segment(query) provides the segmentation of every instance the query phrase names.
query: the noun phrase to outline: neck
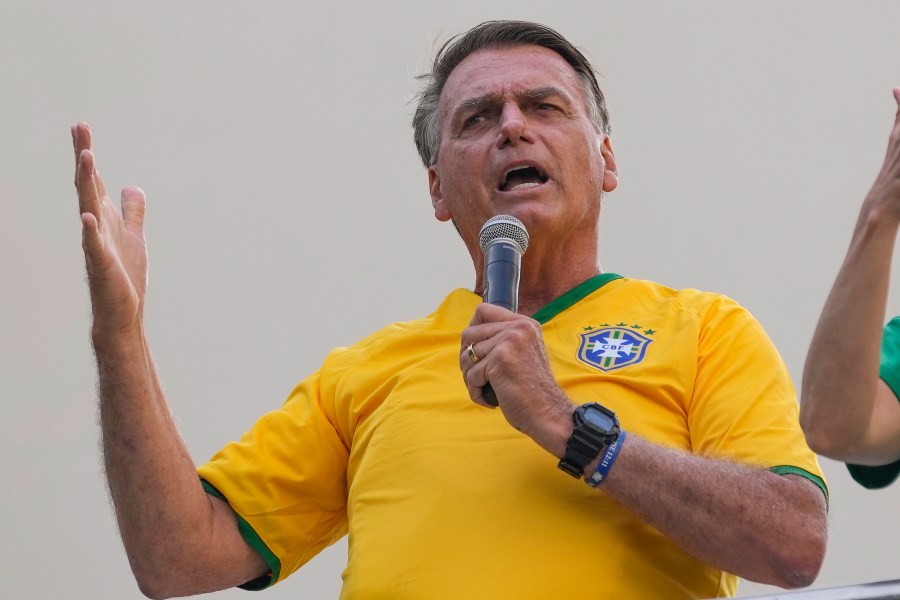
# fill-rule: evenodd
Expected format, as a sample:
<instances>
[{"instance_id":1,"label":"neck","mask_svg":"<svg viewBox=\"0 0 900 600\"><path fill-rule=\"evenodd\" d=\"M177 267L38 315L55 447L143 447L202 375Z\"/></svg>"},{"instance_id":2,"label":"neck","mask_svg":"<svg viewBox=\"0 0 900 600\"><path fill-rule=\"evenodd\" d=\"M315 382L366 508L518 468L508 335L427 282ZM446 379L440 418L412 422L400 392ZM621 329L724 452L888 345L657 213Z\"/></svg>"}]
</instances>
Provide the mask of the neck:
<instances>
[{"instance_id":1,"label":"neck","mask_svg":"<svg viewBox=\"0 0 900 600\"><path fill-rule=\"evenodd\" d=\"M545 253L539 248L531 247L522 261L520 276L518 314L531 315L561 295L601 272L597 259L596 248L591 252L571 254L564 252ZM477 264L475 293L483 294L483 264Z\"/></svg>"},{"instance_id":2,"label":"neck","mask_svg":"<svg viewBox=\"0 0 900 600\"><path fill-rule=\"evenodd\" d=\"M598 219L587 216L571 227L564 225L555 225L552 220L533 217L529 220L532 229L528 248L521 261L519 290L518 313L530 316L556 298L601 272L599 261ZM483 295L483 278L484 256L477 242L477 236L469 236L467 244L475 268L476 278L474 291Z\"/></svg>"},{"instance_id":3,"label":"neck","mask_svg":"<svg viewBox=\"0 0 900 600\"><path fill-rule=\"evenodd\" d=\"M567 265L565 276L555 276L563 267L535 274L525 273L524 266L519 291L519 314L532 315L555 299L587 280L601 272L598 264L594 263L575 270L571 265Z\"/></svg>"}]
</instances>

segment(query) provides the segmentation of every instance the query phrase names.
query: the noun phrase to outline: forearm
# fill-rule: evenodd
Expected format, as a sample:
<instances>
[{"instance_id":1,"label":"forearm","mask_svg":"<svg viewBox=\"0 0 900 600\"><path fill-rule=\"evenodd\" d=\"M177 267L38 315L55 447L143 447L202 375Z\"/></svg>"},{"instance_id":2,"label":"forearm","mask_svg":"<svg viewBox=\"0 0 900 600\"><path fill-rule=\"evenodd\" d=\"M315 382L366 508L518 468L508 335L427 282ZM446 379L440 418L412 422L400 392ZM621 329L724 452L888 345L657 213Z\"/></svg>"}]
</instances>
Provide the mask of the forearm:
<instances>
[{"instance_id":1,"label":"forearm","mask_svg":"<svg viewBox=\"0 0 900 600\"><path fill-rule=\"evenodd\" d=\"M892 255L898 224L893 215L880 211L876 202L868 198L863 207L847 255L824 307L811 343L804 370L800 410L802 423L811 447L821 454L844 460L851 460L867 445L866 435L870 427L876 397L882 330L884 324Z\"/></svg>"},{"instance_id":2,"label":"forearm","mask_svg":"<svg viewBox=\"0 0 900 600\"><path fill-rule=\"evenodd\" d=\"M164 596L196 590L198 567L212 547L215 521L211 501L201 487L190 455L179 435L165 399L143 331L111 336L93 336L99 375L100 419L105 469L123 542L138 583L147 595ZM251 579L252 576L215 587L226 587Z\"/></svg>"},{"instance_id":3,"label":"forearm","mask_svg":"<svg viewBox=\"0 0 900 600\"><path fill-rule=\"evenodd\" d=\"M619 449L618 459L596 493L606 492L699 560L742 577L786 587L807 586L817 574L823 560L826 537L826 508L823 494L814 483L801 477L781 476L761 469L666 449L644 440L626 425L627 435ZM548 366L539 324L529 319L513 316L498 307L481 304L461 337L460 366L471 397L482 404L480 389L489 378L496 392L506 421L555 457L563 459L577 422L582 423L580 433L589 438L584 414L573 420L577 405L563 392ZM764 361L762 356L748 365L781 365L772 355ZM731 388L711 387L708 381L704 392L728 395ZM760 410L789 408L777 400L770 404L762 401ZM591 476L601 459L600 454L582 473ZM725 361L735 360L726 345L718 354ZM718 363L706 362L705 369L717 369ZM760 331L746 336L760 338ZM749 398L746 390L740 398Z\"/></svg>"},{"instance_id":4,"label":"forearm","mask_svg":"<svg viewBox=\"0 0 900 600\"><path fill-rule=\"evenodd\" d=\"M607 479L600 488L664 534L689 553L704 562L749 580L785 587L809 586L817 574L824 556L826 537L826 509L823 495L812 482L734 463L697 456L657 446L633 434L629 434Z\"/></svg>"},{"instance_id":5,"label":"forearm","mask_svg":"<svg viewBox=\"0 0 900 600\"><path fill-rule=\"evenodd\" d=\"M111 201L95 165L89 126L80 122L71 129L76 159L75 182L78 194L84 252L93 314L92 339L97 361L100 422L105 469L122 537L136 580L145 594L154 598L210 591L246 582L265 572L263 560L241 537L233 514L226 503L205 495L186 447L181 440L170 413L143 332L143 304L148 281L147 250L142 230L147 198L138 187L123 188L121 195L121 211Z\"/></svg>"},{"instance_id":6,"label":"forearm","mask_svg":"<svg viewBox=\"0 0 900 600\"><path fill-rule=\"evenodd\" d=\"M824 496L815 484L801 477L779 475L763 469L665 448L628 432L608 476L599 488L701 561L749 580L785 587L807 586L815 579L824 557L827 535L827 512ZM572 429L571 424L563 434L555 433L560 427L544 427L546 442L537 442L560 458ZM594 472L602 457L602 453L583 472L588 476Z\"/></svg>"}]
</instances>

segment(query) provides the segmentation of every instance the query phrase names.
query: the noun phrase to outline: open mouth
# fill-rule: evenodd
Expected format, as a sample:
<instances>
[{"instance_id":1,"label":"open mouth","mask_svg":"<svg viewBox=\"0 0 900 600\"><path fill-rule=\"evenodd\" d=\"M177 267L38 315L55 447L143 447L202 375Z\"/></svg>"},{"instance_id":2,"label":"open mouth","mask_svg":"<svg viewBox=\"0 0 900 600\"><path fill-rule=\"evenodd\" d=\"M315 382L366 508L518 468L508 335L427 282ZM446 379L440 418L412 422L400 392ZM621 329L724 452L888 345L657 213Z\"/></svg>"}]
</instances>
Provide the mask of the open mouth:
<instances>
[{"instance_id":1,"label":"open mouth","mask_svg":"<svg viewBox=\"0 0 900 600\"><path fill-rule=\"evenodd\" d=\"M523 166L511 169L506 172L499 186L499 191L510 191L521 190L541 185L547 181L548 177L537 168L532 166Z\"/></svg>"}]
</instances>

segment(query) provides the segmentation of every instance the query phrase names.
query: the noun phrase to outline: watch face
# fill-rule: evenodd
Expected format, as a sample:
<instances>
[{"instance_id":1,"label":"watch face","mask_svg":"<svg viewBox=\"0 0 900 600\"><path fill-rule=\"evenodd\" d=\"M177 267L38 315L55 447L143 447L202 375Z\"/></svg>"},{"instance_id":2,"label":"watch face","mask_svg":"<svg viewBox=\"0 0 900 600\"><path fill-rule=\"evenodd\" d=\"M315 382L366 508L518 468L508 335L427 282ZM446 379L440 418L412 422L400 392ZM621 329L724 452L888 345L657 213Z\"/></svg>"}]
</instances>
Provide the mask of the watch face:
<instances>
[{"instance_id":1,"label":"watch face","mask_svg":"<svg viewBox=\"0 0 900 600\"><path fill-rule=\"evenodd\" d=\"M593 428L605 432L611 431L615 428L616 424L613 418L600 410L595 408L591 409L590 408L584 411L584 421Z\"/></svg>"}]
</instances>

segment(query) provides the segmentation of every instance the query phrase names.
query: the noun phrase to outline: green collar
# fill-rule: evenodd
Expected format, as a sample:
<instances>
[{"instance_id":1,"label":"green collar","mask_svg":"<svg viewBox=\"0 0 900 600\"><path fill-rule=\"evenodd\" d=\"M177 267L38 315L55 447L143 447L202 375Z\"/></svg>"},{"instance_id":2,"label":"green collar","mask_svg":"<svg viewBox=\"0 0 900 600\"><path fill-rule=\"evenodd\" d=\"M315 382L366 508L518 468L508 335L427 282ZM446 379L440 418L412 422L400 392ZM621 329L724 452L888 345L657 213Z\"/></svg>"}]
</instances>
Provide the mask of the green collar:
<instances>
[{"instance_id":1,"label":"green collar","mask_svg":"<svg viewBox=\"0 0 900 600\"><path fill-rule=\"evenodd\" d=\"M601 273L585 281L553 300L533 314L532 318L543 324L547 323L551 319L558 314L577 303L601 287L610 282L623 277L614 273Z\"/></svg>"}]
</instances>

